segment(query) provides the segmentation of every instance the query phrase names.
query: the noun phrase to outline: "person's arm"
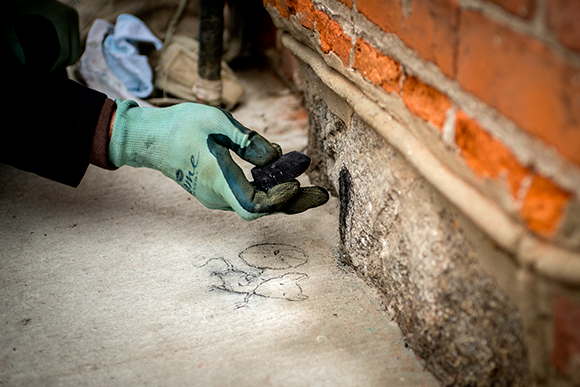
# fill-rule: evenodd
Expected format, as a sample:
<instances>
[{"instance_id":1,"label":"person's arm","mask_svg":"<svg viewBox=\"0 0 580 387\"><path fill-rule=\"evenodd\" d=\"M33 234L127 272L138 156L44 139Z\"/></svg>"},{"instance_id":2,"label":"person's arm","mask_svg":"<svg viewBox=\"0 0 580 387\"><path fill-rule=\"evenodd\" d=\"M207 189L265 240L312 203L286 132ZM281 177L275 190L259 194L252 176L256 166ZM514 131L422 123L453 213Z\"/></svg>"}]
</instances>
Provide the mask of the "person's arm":
<instances>
[{"instance_id":1,"label":"person's arm","mask_svg":"<svg viewBox=\"0 0 580 387\"><path fill-rule=\"evenodd\" d=\"M78 14L70 7L55 0L8 0L0 6L1 35L0 50L3 54L0 71L4 75L3 86L6 97L0 107L4 117L13 117L12 122L8 122L1 128L0 161L16 167L74 187L79 184L91 159L91 150L100 122L108 125L111 111L116 105L103 94L67 79L65 67L78 60Z\"/></svg>"},{"instance_id":2,"label":"person's arm","mask_svg":"<svg viewBox=\"0 0 580 387\"><path fill-rule=\"evenodd\" d=\"M329 197L327 191L320 187L301 188L297 180L281 183L264 192L247 180L242 170L232 159L230 151L256 166L264 166L278 159L282 153L281 148L239 123L228 112L200 104L186 103L167 108L141 108L133 101L112 101L100 92L92 90L66 78L64 68L78 59L78 16L70 7L53 0L22 0L22 2L11 1L0 17L5 24L0 46L9 55L0 65L1 73L8 75L7 86L12 98L1 106L5 117L17 117L17 122L4 128L0 145L0 160L16 167L71 186L77 186L84 175L89 162L110 170L125 165L155 169L176 182L208 208L234 211L247 221L278 212L294 214L325 203Z\"/></svg>"},{"instance_id":3,"label":"person's arm","mask_svg":"<svg viewBox=\"0 0 580 387\"><path fill-rule=\"evenodd\" d=\"M109 99L106 99L101 110L101 113L96 125L92 142L89 160L90 164L98 166L105 169L111 170L118 169L108 160L108 148L113 129L114 122L116 111L116 105L114 101Z\"/></svg>"},{"instance_id":4,"label":"person's arm","mask_svg":"<svg viewBox=\"0 0 580 387\"><path fill-rule=\"evenodd\" d=\"M114 102L98 91L92 90L68 79L57 78L53 79L41 79L24 76L22 77L7 77L6 82L10 97L2 103L0 109L5 117L13 117L13 121L4 125L1 130L0 151L0 161L15 167L70 186L78 186L90 161L107 169L107 163L97 161L92 154L93 143L97 145L99 121L107 106L114 106ZM109 120L105 119L105 137L108 137ZM107 150L107 144L102 144L101 149ZM105 154L100 160L108 161Z\"/></svg>"}]
</instances>

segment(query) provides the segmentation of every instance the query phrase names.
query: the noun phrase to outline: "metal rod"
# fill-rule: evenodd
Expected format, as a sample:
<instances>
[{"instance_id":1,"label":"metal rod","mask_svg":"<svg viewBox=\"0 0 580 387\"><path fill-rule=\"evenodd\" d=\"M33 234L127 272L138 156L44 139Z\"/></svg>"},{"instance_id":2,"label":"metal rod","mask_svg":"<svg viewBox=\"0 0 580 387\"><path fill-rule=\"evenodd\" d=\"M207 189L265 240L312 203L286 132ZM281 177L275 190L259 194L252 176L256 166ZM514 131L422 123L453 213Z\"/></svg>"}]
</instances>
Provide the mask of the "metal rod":
<instances>
[{"instance_id":1,"label":"metal rod","mask_svg":"<svg viewBox=\"0 0 580 387\"><path fill-rule=\"evenodd\" d=\"M223 33L224 21L223 17L224 5L224 0L200 0L200 7L199 57L198 68L198 75L205 80L215 81L220 80L221 64L221 59L223 51Z\"/></svg>"}]
</instances>

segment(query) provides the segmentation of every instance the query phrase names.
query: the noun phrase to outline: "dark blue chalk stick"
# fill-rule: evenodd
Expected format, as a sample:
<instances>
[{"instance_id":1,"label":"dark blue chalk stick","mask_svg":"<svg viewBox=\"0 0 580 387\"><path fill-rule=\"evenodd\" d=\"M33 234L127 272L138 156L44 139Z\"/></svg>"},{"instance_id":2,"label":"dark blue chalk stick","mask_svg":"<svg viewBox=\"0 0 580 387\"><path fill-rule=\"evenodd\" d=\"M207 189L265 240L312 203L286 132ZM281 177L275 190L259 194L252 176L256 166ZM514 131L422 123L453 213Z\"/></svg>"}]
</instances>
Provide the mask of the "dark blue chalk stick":
<instances>
[{"instance_id":1,"label":"dark blue chalk stick","mask_svg":"<svg viewBox=\"0 0 580 387\"><path fill-rule=\"evenodd\" d=\"M270 164L260 167L254 167L251 171L256 187L263 191L267 191L276 185L290 181L301 175L302 173L306 171L310 164L310 158L302 153L296 151L292 151L283 155L277 160Z\"/></svg>"}]
</instances>

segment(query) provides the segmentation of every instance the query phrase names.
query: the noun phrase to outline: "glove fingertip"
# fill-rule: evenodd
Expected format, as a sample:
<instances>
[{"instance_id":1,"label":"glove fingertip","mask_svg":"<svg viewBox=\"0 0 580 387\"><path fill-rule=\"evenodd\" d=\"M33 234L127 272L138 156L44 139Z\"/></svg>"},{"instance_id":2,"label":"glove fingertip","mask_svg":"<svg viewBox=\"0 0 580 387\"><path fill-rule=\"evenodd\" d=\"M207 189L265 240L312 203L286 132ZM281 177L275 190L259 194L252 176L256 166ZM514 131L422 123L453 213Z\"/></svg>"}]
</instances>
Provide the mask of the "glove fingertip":
<instances>
[{"instance_id":1,"label":"glove fingertip","mask_svg":"<svg viewBox=\"0 0 580 387\"><path fill-rule=\"evenodd\" d=\"M300 192L285 204L282 211L287 214L297 214L312 208L318 207L328 202L330 197L329 193L325 188L317 186L308 187L300 188Z\"/></svg>"},{"instance_id":2,"label":"glove fingertip","mask_svg":"<svg viewBox=\"0 0 580 387\"><path fill-rule=\"evenodd\" d=\"M281 204L286 202L299 193L300 189L300 183L295 179L288 182L277 185L273 187L267 191L267 195L273 205L275 203Z\"/></svg>"},{"instance_id":3,"label":"glove fingertip","mask_svg":"<svg viewBox=\"0 0 580 387\"><path fill-rule=\"evenodd\" d=\"M272 143L256 132L253 132L249 138L250 142L248 146L243 149L238 155L247 161L257 166L262 166L273 162L279 158L282 154L282 149L278 144Z\"/></svg>"},{"instance_id":4,"label":"glove fingertip","mask_svg":"<svg viewBox=\"0 0 580 387\"><path fill-rule=\"evenodd\" d=\"M275 149L278 156L278 157L282 156L283 152L281 146L279 144L275 143L271 143L272 147Z\"/></svg>"}]
</instances>

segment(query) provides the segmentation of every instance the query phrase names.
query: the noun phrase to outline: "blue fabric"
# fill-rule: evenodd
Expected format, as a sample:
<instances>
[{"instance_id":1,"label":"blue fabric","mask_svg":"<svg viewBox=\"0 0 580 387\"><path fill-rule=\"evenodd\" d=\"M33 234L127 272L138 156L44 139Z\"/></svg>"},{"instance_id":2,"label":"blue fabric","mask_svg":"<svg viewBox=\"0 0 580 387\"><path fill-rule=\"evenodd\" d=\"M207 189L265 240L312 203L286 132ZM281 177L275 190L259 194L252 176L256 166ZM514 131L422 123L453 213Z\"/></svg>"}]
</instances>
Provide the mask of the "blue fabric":
<instances>
[{"instance_id":1,"label":"blue fabric","mask_svg":"<svg viewBox=\"0 0 580 387\"><path fill-rule=\"evenodd\" d=\"M152 75L152 70L148 62L148 58L144 55L140 55L137 45L139 43L152 43L158 51L162 48L162 42L155 36L142 21L134 16L127 14L121 14L117 19L113 33L105 38L103 48L104 55L108 66L111 70L123 83L129 91L137 97L143 98L148 96L153 92Z\"/></svg>"}]
</instances>

